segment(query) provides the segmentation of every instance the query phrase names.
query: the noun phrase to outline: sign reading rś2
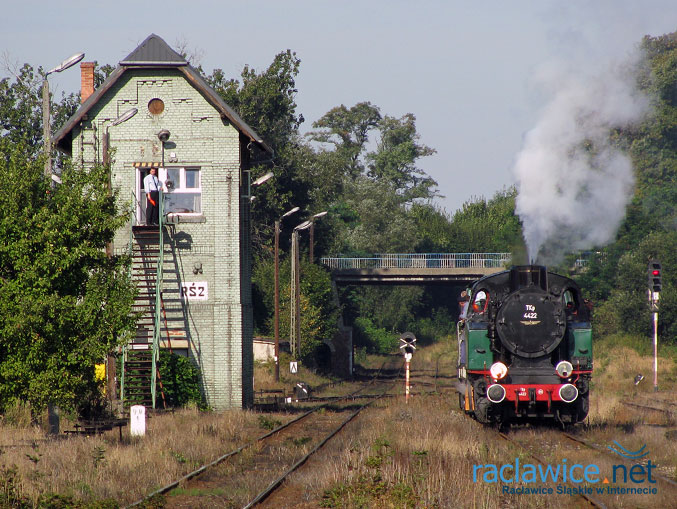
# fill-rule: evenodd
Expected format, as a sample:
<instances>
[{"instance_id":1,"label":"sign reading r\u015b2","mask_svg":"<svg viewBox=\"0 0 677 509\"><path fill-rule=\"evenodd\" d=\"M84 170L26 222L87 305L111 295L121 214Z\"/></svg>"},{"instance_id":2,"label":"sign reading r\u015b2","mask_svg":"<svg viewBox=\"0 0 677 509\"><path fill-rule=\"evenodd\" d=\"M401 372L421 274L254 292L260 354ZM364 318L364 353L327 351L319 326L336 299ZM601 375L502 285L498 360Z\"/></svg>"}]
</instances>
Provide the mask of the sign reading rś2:
<instances>
[{"instance_id":1,"label":"sign reading r\u015b2","mask_svg":"<svg viewBox=\"0 0 677 509\"><path fill-rule=\"evenodd\" d=\"M208 282L186 282L181 284L181 298L184 300L208 300Z\"/></svg>"}]
</instances>

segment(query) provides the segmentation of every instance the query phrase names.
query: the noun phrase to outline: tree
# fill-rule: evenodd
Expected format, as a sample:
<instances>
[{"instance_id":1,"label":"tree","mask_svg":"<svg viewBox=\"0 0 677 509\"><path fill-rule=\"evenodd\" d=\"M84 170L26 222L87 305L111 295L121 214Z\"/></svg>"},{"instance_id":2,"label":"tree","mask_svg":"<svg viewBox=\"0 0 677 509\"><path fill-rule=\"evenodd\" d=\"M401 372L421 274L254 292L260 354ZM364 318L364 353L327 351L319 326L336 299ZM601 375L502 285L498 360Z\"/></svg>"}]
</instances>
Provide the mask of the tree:
<instances>
[{"instance_id":1,"label":"tree","mask_svg":"<svg viewBox=\"0 0 677 509\"><path fill-rule=\"evenodd\" d=\"M595 303L595 321L597 330L605 333L627 331L639 334L650 334L650 319L646 295L646 265L649 258L659 258L663 264L663 291L661 295L660 333L664 339L673 340L677 329L677 296L674 291L673 275L677 267L674 257L677 227L677 136L677 32L657 37L644 37L641 46L646 56L645 64L637 70L637 80L640 88L652 99L652 113L641 125L633 129L617 133L618 143L627 147L632 158L636 181L635 193L614 242L596 252L583 271L575 277L586 293Z\"/></svg>"},{"instance_id":2,"label":"tree","mask_svg":"<svg viewBox=\"0 0 677 509\"><path fill-rule=\"evenodd\" d=\"M403 197L406 202L422 198L429 199L436 195L434 188L438 185L436 181L430 177L421 169L417 167L417 159L435 154L435 150L419 143L420 136L417 132L415 124L415 115L408 113L399 119L386 115L378 124L380 137L377 143L377 151L367 154L368 168L368 175L371 179L389 182L397 194Z\"/></svg>"},{"instance_id":3,"label":"tree","mask_svg":"<svg viewBox=\"0 0 677 509\"><path fill-rule=\"evenodd\" d=\"M14 79L6 78L0 80L0 138L5 138L15 143L23 142L30 151L32 156L42 151L43 135L42 112L42 87L45 74L41 66L36 71L30 64L24 64L20 69L6 69L13 75ZM75 111L79 105L79 94L68 94L62 93L61 101L55 104L50 93L50 106L52 131L57 130Z\"/></svg>"},{"instance_id":4,"label":"tree","mask_svg":"<svg viewBox=\"0 0 677 509\"><path fill-rule=\"evenodd\" d=\"M521 226L518 218L515 214L515 189L511 188L496 193L490 200L479 198L467 201L453 216L451 223L450 248L451 252L523 252Z\"/></svg>"},{"instance_id":5,"label":"tree","mask_svg":"<svg viewBox=\"0 0 677 509\"><path fill-rule=\"evenodd\" d=\"M440 252L449 252L449 245L452 234L451 218L447 212L429 203L414 203L410 209L409 213L415 223L416 233L416 241L415 252L429 253Z\"/></svg>"},{"instance_id":6,"label":"tree","mask_svg":"<svg viewBox=\"0 0 677 509\"><path fill-rule=\"evenodd\" d=\"M133 329L134 319L131 313L134 291L128 274L126 257L106 257L104 247L125 220L115 210L115 197L107 194L107 169L98 166L87 172L77 171L66 164L61 175L62 184L53 189L43 176L42 158L32 159L30 149L23 145L0 140L0 292L0 406L5 408L17 401L29 402L38 411L50 402L66 409L84 411L99 393L94 376L94 365L101 362Z\"/></svg>"},{"instance_id":7,"label":"tree","mask_svg":"<svg viewBox=\"0 0 677 509\"><path fill-rule=\"evenodd\" d=\"M360 252L364 253L411 252L415 244L416 234L415 225L400 197L393 190L388 182L374 181L363 176L348 184L341 201L337 206L341 206L344 217L348 218L347 222L336 223L334 243L331 247L332 251L341 253ZM329 209L334 217L333 209Z\"/></svg>"},{"instance_id":8,"label":"tree","mask_svg":"<svg viewBox=\"0 0 677 509\"><path fill-rule=\"evenodd\" d=\"M260 73L246 64L241 74L242 84L238 80L226 78L221 69L216 69L207 79L208 83L219 93L226 103L234 109L277 153L298 134L298 128L304 120L302 115L296 114L295 96L297 92L295 81L299 71L301 61L291 49L277 54L268 68Z\"/></svg>"},{"instance_id":9,"label":"tree","mask_svg":"<svg viewBox=\"0 0 677 509\"><path fill-rule=\"evenodd\" d=\"M241 81L227 78L221 69L214 70L207 80L228 105L232 107L247 124L251 126L274 151L273 160L252 169L254 179L268 171L271 163L276 177L256 190L256 199L252 208L253 242L257 253L272 243L274 221L293 206L298 206L305 210L309 203L309 194L305 168L309 163L310 151L300 143L298 128L304 120L303 116L297 113L295 98L297 92L295 80L300 68L300 60L290 49L277 54L270 65L265 70L258 72L246 65L241 74Z\"/></svg>"},{"instance_id":10,"label":"tree","mask_svg":"<svg viewBox=\"0 0 677 509\"><path fill-rule=\"evenodd\" d=\"M300 357L305 363L313 364L316 351L320 344L326 339L331 339L336 330L338 321L338 310L332 296L331 277L326 269L318 265L302 260L300 264L300 314L301 342ZM290 313L291 309L290 296L291 263L288 257L280 266L280 337L290 338ZM257 265L257 269L254 275L254 283L266 297L264 300L269 309L267 327L271 336L273 328L273 296L272 292L273 282L273 272L270 262L263 261Z\"/></svg>"},{"instance_id":11,"label":"tree","mask_svg":"<svg viewBox=\"0 0 677 509\"><path fill-rule=\"evenodd\" d=\"M362 176L390 185L394 193L399 195L406 203L418 198L430 198L434 196L437 183L416 165L420 158L434 154L436 150L419 143L420 138L415 125L415 117L411 112L398 119L388 115L382 117L379 108L369 102L361 102L350 108L343 105L333 108L312 125L318 130L308 133L308 138L313 142L334 146L332 151L323 146L318 152L318 158L324 162L323 166L331 168L336 178L344 177L354 181ZM377 133L376 151L368 152L369 137L372 132Z\"/></svg>"},{"instance_id":12,"label":"tree","mask_svg":"<svg viewBox=\"0 0 677 509\"><path fill-rule=\"evenodd\" d=\"M355 179L363 173L364 167L361 159L369 138L369 133L378 126L381 120L380 109L369 102L361 102L350 108L343 105L334 108L313 124L314 128L319 129L308 134L309 139L316 142L333 145L334 151L344 163L342 170L345 176Z\"/></svg>"},{"instance_id":13,"label":"tree","mask_svg":"<svg viewBox=\"0 0 677 509\"><path fill-rule=\"evenodd\" d=\"M7 78L0 80L0 136L16 143L23 142L37 151L42 140L41 80L39 76L30 65L24 64L21 68L14 72L14 82Z\"/></svg>"}]
</instances>

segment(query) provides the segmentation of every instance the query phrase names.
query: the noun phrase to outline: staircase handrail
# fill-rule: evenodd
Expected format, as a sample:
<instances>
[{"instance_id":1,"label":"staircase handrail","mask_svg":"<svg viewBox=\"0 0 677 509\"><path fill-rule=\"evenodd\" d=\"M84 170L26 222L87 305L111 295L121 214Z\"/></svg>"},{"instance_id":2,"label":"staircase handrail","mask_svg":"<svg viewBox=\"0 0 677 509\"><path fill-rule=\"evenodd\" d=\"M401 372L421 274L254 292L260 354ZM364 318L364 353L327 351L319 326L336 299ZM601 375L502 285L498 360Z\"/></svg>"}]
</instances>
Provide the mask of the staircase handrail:
<instances>
[{"instance_id":1,"label":"staircase handrail","mask_svg":"<svg viewBox=\"0 0 677 509\"><path fill-rule=\"evenodd\" d=\"M152 363L151 384L152 406L156 408L156 393L157 371L159 356L159 348L161 325L161 318L160 314L161 304L161 297L164 254L164 236L163 232L164 222L164 193L160 187L158 199L158 208L159 250L156 268L155 310L154 317L154 328L152 350Z\"/></svg>"},{"instance_id":2,"label":"staircase handrail","mask_svg":"<svg viewBox=\"0 0 677 509\"><path fill-rule=\"evenodd\" d=\"M140 203L133 189L131 195L129 230L128 254L132 259L133 253L133 226L138 222L137 213L138 208L137 207ZM125 365L127 358L127 344L122 345L121 378L120 381L120 400L124 402L125 374ZM130 263L128 271L128 275L131 280L133 269Z\"/></svg>"}]
</instances>

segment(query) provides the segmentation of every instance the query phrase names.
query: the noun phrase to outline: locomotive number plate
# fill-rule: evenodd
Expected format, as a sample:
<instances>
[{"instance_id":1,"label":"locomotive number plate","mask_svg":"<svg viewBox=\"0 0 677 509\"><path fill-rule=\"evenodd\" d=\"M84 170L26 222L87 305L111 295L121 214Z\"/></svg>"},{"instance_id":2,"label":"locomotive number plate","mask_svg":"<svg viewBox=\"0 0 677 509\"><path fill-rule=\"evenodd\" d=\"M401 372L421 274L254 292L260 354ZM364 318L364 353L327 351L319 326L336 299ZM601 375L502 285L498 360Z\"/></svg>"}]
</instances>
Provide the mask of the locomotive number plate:
<instances>
[{"instance_id":1,"label":"locomotive number plate","mask_svg":"<svg viewBox=\"0 0 677 509\"><path fill-rule=\"evenodd\" d=\"M538 313L536 312L536 308L534 305L526 304L525 307L525 311L523 315L523 318L533 320L538 319Z\"/></svg>"}]
</instances>

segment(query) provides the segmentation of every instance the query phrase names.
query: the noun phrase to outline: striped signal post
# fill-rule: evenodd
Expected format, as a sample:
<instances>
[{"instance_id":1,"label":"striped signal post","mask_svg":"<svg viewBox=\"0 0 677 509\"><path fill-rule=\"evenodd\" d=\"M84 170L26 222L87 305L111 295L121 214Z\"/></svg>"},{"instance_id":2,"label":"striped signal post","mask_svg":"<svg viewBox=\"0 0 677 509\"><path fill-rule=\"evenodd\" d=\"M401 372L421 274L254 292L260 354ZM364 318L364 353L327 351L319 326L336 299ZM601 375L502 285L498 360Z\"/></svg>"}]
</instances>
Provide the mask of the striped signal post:
<instances>
[{"instance_id":1,"label":"striped signal post","mask_svg":"<svg viewBox=\"0 0 677 509\"><path fill-rule=\"evenodd\" d=\"M413 354L416 349L415 342L416 344L416 338L411 332L405 332L400 338L400 349L403 353L405 361L405 402L408 403L410 392L410 364Z\"/></svg>"},{"instance_id":2,"label":"striped signal post","mask_svg":"<svg viewBox=\"0 0 677 509\"><path fill-rule=\"evenodd\" d=\"M662 287L662 270L661 263L655 259L650 259L648 266L648 278L649 288L648 292L651 309L653 312L653 329L654 335L653 339L654 353L654 392L658 392L657 364L658 364L657 348L658 342L658 315L660 295Z\"/></svg>"}]
</instances>

